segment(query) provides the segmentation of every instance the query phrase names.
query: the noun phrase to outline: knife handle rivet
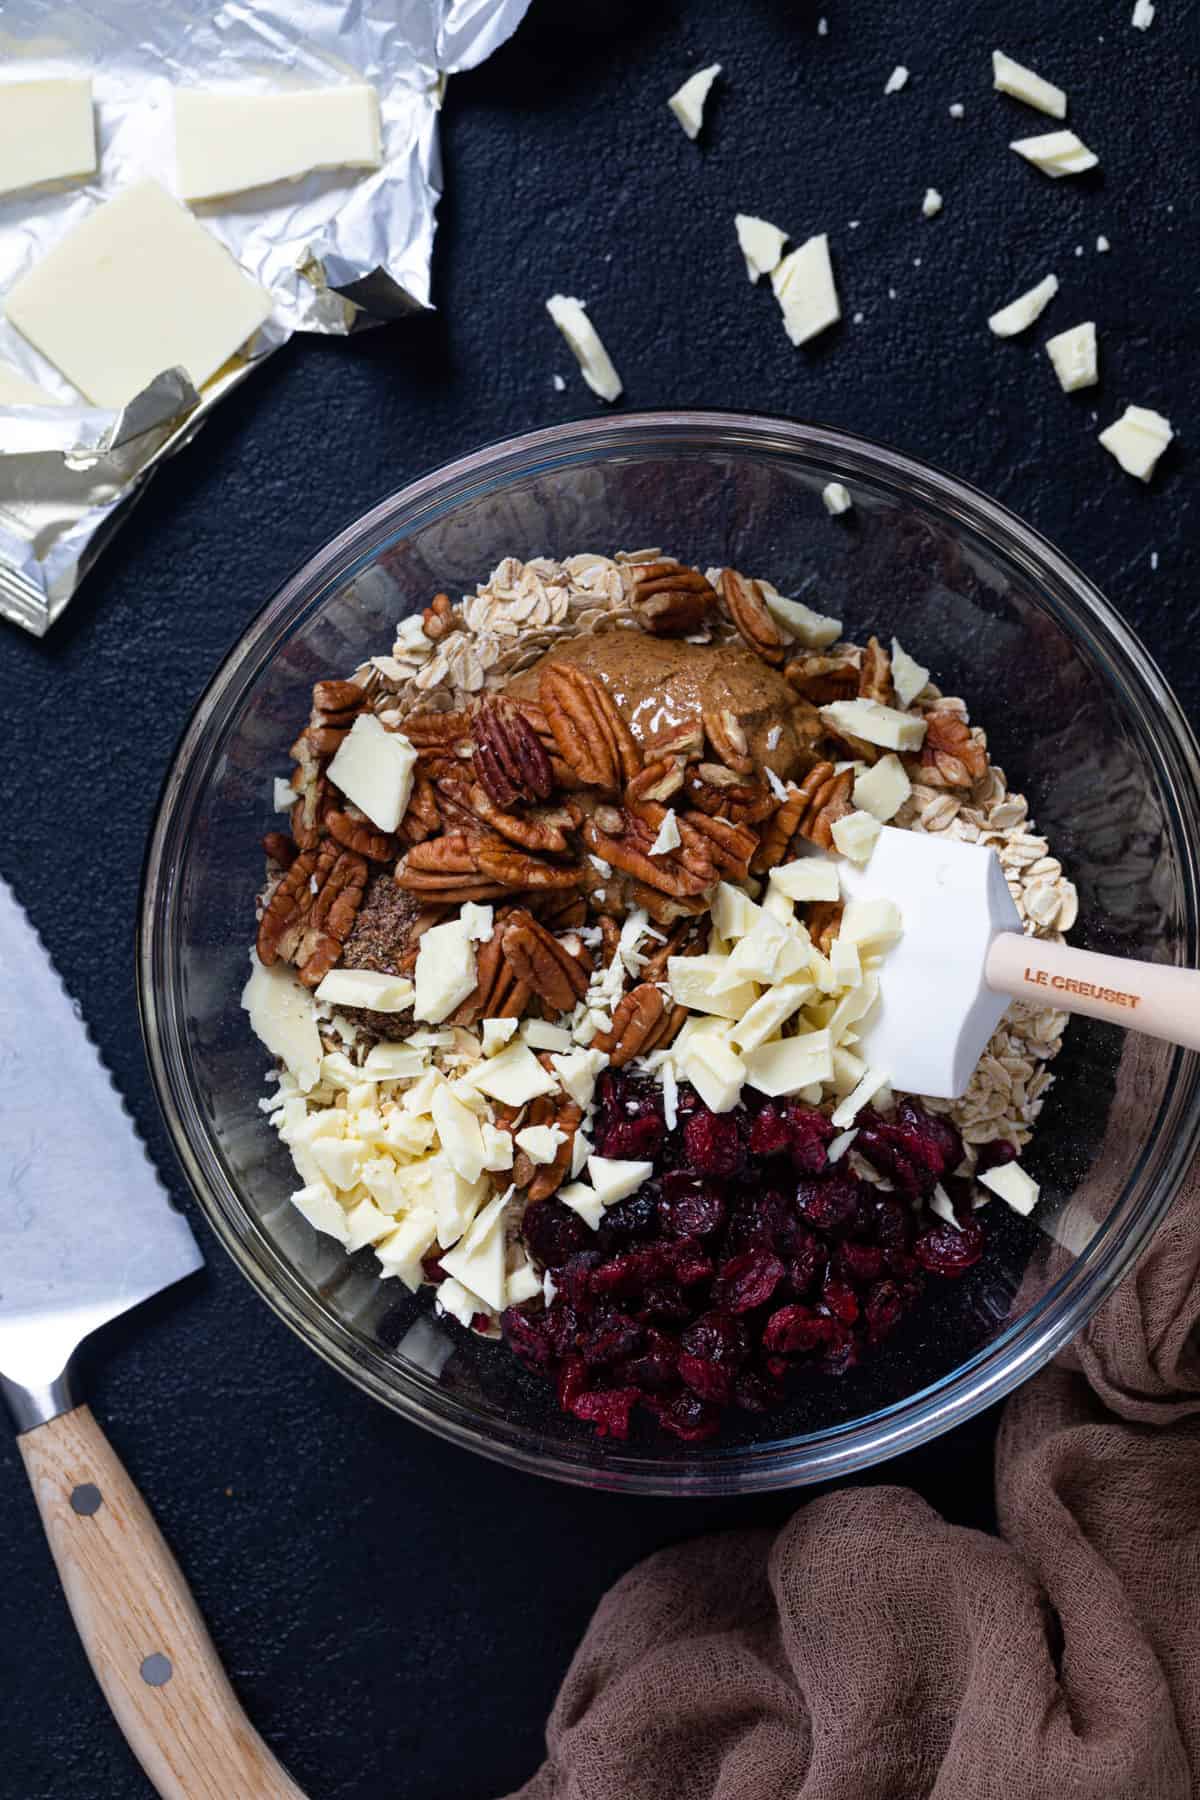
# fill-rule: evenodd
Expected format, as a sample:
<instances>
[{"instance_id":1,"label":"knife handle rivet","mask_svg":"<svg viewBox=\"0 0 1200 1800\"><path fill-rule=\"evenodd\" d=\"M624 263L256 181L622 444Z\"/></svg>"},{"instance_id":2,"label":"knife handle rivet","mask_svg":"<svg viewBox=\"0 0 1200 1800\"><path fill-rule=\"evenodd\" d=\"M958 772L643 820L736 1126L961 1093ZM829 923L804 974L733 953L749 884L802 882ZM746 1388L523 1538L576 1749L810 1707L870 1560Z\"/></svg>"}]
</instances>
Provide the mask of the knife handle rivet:
<instances>
[{"instance_id":1,"label":"knife handle rivet","mask_svg":"<svg viewBox=\"0 0 1200 1800\"><path fill-rule=\"evenodd\" d=\"M77 1515L86 1517L94 1515L103 1504L103 1497L98 1487L91 1483L81 1483L74 1487L70 1495L70 1504Z\"/></svg>"},{"instance_id":2,"label":"knife handle rivet","mask_svg":"<svg viewBox=\"0 0 1200 1800\"><path fill-rule=\"evenodd\" d=\"M164 1654L155 1652L149 1655L141 1662L140 1671L142 1679L150 1686L162 1686L169 1682L173 1674L173 1669L170 1659Z\"/></svg>"}]
</instances>

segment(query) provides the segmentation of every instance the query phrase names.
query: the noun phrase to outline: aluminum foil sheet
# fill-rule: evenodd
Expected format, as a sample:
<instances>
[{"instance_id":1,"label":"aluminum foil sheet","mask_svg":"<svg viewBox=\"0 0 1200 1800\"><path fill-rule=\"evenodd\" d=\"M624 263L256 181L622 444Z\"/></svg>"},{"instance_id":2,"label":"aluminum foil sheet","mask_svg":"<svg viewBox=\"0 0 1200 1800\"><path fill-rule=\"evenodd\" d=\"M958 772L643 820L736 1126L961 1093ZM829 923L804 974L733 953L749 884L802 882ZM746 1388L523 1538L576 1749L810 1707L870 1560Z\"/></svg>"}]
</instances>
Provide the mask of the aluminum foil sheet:
<instances>
[{"instance_id":1,"label":"aluminum foil sheet","mask_svg":"<svg viewBox=\"0 0 1200 1800\"><path fill-rule=\"evenodd\" d=\"M217 403L296 330L340 335L429 307L430 263L441 177L437 120L447 75L476 66L516 29L530 0L227 0L221 7L195 0L6 0L0 8L0 81L88 74L96 103L98 171L93 179L0 196L0 297L102 199L148 175L173 188L172 87L178 84L275 92L365 78L379 93L383 156L378 171L328 170L191 208L275 299L275 311L254 340L197 395L181 371L165 371L119 415L89 407L1 315L0 360L43 387L60 405L0 408L0 614L40 635L62 611L87 570L141 493L158 462L188 441Z\"/></svg>"}]
</instances>

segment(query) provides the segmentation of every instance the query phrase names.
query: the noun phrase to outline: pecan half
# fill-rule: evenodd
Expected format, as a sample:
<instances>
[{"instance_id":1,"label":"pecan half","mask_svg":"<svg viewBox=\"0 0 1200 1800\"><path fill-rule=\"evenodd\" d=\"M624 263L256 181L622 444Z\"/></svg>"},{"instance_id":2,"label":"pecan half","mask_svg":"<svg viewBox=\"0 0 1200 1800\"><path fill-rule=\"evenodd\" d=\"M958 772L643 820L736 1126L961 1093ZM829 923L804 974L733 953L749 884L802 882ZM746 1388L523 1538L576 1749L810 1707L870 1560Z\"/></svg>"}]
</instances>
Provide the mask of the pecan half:
<instances>
[{"instance_id":1,"label":"pecan half","mask_svg":"<svg viewBox=\"0 0 1200 1800\"><path fill-rule=\"evenodd\" d=\"M737 774L746 775L753 772L754 762L750 754L746 734L733 710L728 707L706 709L703 716L704 728L709 742L721 764Z\"/></svg>"},{"instance_id":2,"label":"pecan half","mask_svg":"<svg viewBox=\"0 0 1200 1800\"><path fill-rule=\"evenodd\" d=\"M686 1007L668 1005L658 987L644 980L623 996L613 1012L611 1030L596 1035L592 1047L608 1055L612 1068L620 1068L636 1057L646 1055L672 1041L688 1016Z\"/></svg>"},{"instance_id":3,"label":"pecan half","mask_svg":"<svg viewBox=\"0 0 1200 1800\"><path fill-rule=\"evenodd\" d=\"M521 981L504 955L502 937L505 923L513 914L506 908L496 913L492 936L478 947L476 962L477 979L475 989L450 1017L449 1024L468 1027L481 1018L521 1017L532 998L532 990Z\"/></svg>"},{"instance_id":4,"label":"pecan half","mask_svg":"<svg viewBox=\"0 0 1200 1800\"><path fill-rule=\"evenodd\" d=\"M707 939L707 930L701 928L693 919L683 919L676 924L667 938L646 960L641 971L642 981L656 983L666 981L668 961L673 957L698 955L703 953Z\"/></svg>"},{"instance_id":5,"label":"pecan half","mask_svg":"<svg viewBox=\"0 0 1200 1800\"><path fill-rule=\"evenodd\" d=\"M322 881L319 865L317 873L318 889L305 920L305 928L296 949L295 957L301 982L306 986L315 988L338 960L344 943L352 928L367 885L369 869L365 859L348 850L340 850Z\"/></svg>"},{"instance_id":6,"label":"pecan half","mask_svg":"<svg viewBox=\"0 0 1200 1800\"><path fill-rule=\"evenodd\" d=\"M356 807L348 807L344 810L330 809L324 813L324 827L337 843L372 861L391 862L397 854L397 844L393 835L377 830Z\"/></svg>"},{"instance_id":7,"label":"pecan half","mask_svg":"<svg viewBox=\"0 0 1200 1800\"><path fill-rule=\"evenodd\" d=\"M582 947L575 954L524 909L516 909L502 930L503 955L516 977L558 1013L570 1012L587 991L592 962Z\"/></svg>"},{"instance_id":8,"label":"pecan half","mask_svg":"<svg viewBox=\"0 0 1200 1800\"><path fill-rule=\"evenodd\" d=\"M686 759L680 755L666 755L657 758L626 784L624 799L627 806L635 810L645 802L661 804L681 790L685 779Z\"/></svg>"},{"instance_id":9,"label":"pecan half","mask_svg":"<svg viewBox=\"0 0 1200 1800\"><path fill-rule=\"evenodd\" d=\"M484 875L510 889L518 890L577 889L585 878L584 870L576 865L554 865L525 852L497 837L490 837L480 841L474 848L477 865Z\"/></svg>"},{"instance_id":10,"label":"pecan half","mask_svg":"<svg viewBox=\"0 0 1200 1800\"><path fill-rule=\"evenodd\" d=\"M785 639L767 608L760 583L744 577L734 570L727 568L721 571L720 582L721 596L731 619L742 638L762 659L775 666L782 665L786 652Z\"/></svg>"},{"instance_id":11,"label":"pecan half","mask_svg":"<svg viewBox=\"0 0 1200 1800\"><path fill-rule=\"evenodd\" d=\"M685 834L689 829L704 841L706 851L714 866L740 882L748 880L751 859L758 847L758 835L747 826L697 811L683 814L680 819L681 834Z\"/></svg>"},{"instance_id":12,"label":"pecan half","mask_svg":"<svg viewBox=\"0 0 1200 1800\"><path fill-rule=\"evenodd\" d=\"M766 872L787 860L789 847L808 809L809 803L802 790L793 789L786 800L782 801L763 829L758 848L752 860L751 869L756 873ZM822 765L831 770L833 765Z\"/></svg>"},{"instance_id":13,"label":"pecan half","mask_svg":"<svg viewBox=\"0 0 1200 1800\"><path fill-rule=\"evenodd\" d=\"M858 658L852 650L825 654L820 653L802 654L792 657L784 669L785 678L796 691L816 706L823 705L858 696L860 689L860 671Z\"/></svg>"},{"instance_id":14,"label":"pecan half","mask_svg":"<svg viewBox=\"0 0 1200 1800\"><path fill-rule=\"evenodd\" d=\"M698 761L703 757L704 743L703 722L699 717L682 720L653 735L646 743L647 753L656 760L666 757L680 757L686 762Z\"/></svg>"},{"instance_id":15,"label":"pecan half","mask_svg":"<svg viewBox=\"0 0 1200 1800\"><path fill-rule=\"evenodd\" d=\"M582 894L573 893L550 892L539 896L529 896L530 907L536 907L539 919L553 932L563 932L585 926L588 921L588 909L586 899Z\"/></svg>"},{"instance_id":16,"label":"pecan half","mask_svg":"<svg viewBox=\"0 0 1200 1800\"><path fill-rule=\"evenodd\" d=\"M287 870L295 860L299 852L299 848L292 837L287 834L275 831L266 833L262 840L262 847L268 858L282 869Z\"/></svg>"},{"instance_id":17,"label":"pecan half","mask_svg":"<svg viewBox=\"0 0 1200 1800\"><path fill-rule=\"evenodd\" d=\"M772 815L777 803L763 782L741 778L723 765L703 763L689 770L685 782L685 793L689 806L712 817L722 817L739 824L754 825Z\"/></svg>"},{"instance_id":18,"label":"pecan half","mask_svg":"<svg viewBox=\"0 0 1200 1800\"><path fill-rule=\"evenodd\" d=\"M563 811L536 811L524 816L503 811L493 803L481 785L443 779L436 784L441 811L449 829L476 833L481 826L529 852L565 853L569 847L565 831L572 823L571 816Z\"/></svg>"},{"instance_id":19,"label":"pecan half","mask_svg":"<svg viewBox=\"0 0 1200 1800\"><path fill-rule=\"evenodd\" d=\"M833 942L839 934L845 903L839 900L831 902L813 902L807 907L804 921L813 942L824 956L828 957Z\"/></svg>"},{"instance_id":20,"label":"pecan half","mask_svg":"<svg viewBox=\"0 0 1200 1800\"><path fill-rule=\"evenodd\" d=\"M575 1137L584 1116L576 1103L564 1097L540 1096L530 1103L524 1118L524 1126L555 1126L565 1134L564 1142L559 1145L552 1163L536 1165L520 1147L516 1147L512 1174L514 1185L525 1190L528 1202L534 1203L546 1199L561 1185L571 1166Z\"/></svg>"},{"instance_id":21,"label":"pecan half","mask_svg":"<svg viewBox=\"0 0 1200 1800\"><path fill-rule=\"evenodd\" d=\"M684 636L697 632L706 624L717 601L716 592L702 572L671 560L638 565L633 587L632 604L642 626L650 634L662 637Z\"/></svg>"},{"instance_id":22,"label":"pecan half","mask_svg":"<svg viewBox=\"0 0 1200 1800\"><path fill-rule=\"evenodd\" d=\"M425 774L417 773L408 805L397 829L396 837L405 844L413 845L423 842L442 830L442 822L433 783Z\"/></svg>"},{"instance_id":23,"label":"pecan half","mask_svg":"<svg viewBox=\"0 0 1200 1800\"><path fill-rule=\"evenodd\" d=\"M708 900L706 895L690 896L668 894L635 880L630 888L630 899L633 905L641 907L656 924L671 927L679 920L697 918L708 912Z\"/></svg>"},{"instance_id":24,"label":"pecan half","mask_svg":"<svg viewBox=\"0 0 1200 1800\"><path fill-rule=\"evenodd\" d=\"M313 723L347 730L363 706L366 698L365 690L353 681L331 679L317 682L312 691Z\"/></svg>"},{"instance_id":25,"label":"pecan half","mask_svg":"<svg viewBox=\"0 0 1200 1800\"><path fill-rule=\"evenodd\" d=\"M619 792L639 771L643 762L636 740L606 689L577 666L562 664L544 668L539 681L540 698L560 756L585 784L609 793Z\"/></svg>"},{"instance_id":26,"label":"pecan half","mask_svg":"<svg viewBox=\"0 0 1200 1800\"><path fill-rule=\"evenodd\" d=\"M935 711L926 715L926 734L921 752L905 760L912 778L925 786L967 790L986 774L989 764L986 748L974 737L968 725L957 713Z\"/></svg>"},{"instance_id":27,"label":"pecan half","mask_svg":"<svg viewBox=\"0 0 1200 1800\"><path fill-rule=\"evenodd\" d=\"M465 834L454 832L412 846L396 867L395 881L404 890L449 903L481 902L502 897L508 892L509 884L489 876L480 868L474 849Z\"/></svg>"},{"instance_id":28,"label":"pecan half","mask_svg":"<svg viewBox=\"0 0 1200 1800\"><path fill-rule=\"evenodd\" d=\"M853 770L847 769L838 774L831 763L818 764L806 778L800 790L808 802L799 829L799 833L823 849L832 848L832 825L852 810L851 796L854 777Z\"/></svg>"},{"instance_id":29,"label":"pecan half","mask_svg":"<svg viewBox=\"0 0 1200 1800\"><path fill-rule=\"evenodd\" d=\"M404 722L403 733L417 751L438 750L452 754L458 746L467 742L471 734L471 720L465 712L428 712L411 714Z\"/></svg>"},{"instance_id":30,"label":"pecan half","mask_svg":"<svg viewBox=\"0 0 1200 1800\"><path fill-rule=\"evenodd\" d=\"M889 706L895 706L895 693L892 681L890 657L876 636L871 636L864 653L859 677L858 696Z\"/></svg>"},{"instance_id":31,"label":"pecan half","mask_svg":"<svg viewBox=\"0 0 1200 1800\"><path fill-rule=\"evenodd\" d=\"M452 604L447 594L439 593L422 613L423 629L424 635L430 640L436 642L458 626L459 622L454 617Z\"/></svg>"},{"instance_id":32,"label":"pecan half","mask_svg":"<svg viewBox=\"0 0 1200 1800\"><path fill-rule=\"evenodd\" d=\"M303 917L312 899L311 884L318 866L319 852L315 849L303 850L292 862L270 895L258 927L256 949L259 960L266 966L272 966L279 958L284 937ZM333 858L330 852L327 863L331 866Z\"/></svg>"},{"instance_id":33,"label":"pecan half","mask_svg":"<svg viewBox=\"0 0 1200 1800\"><path fill-rule=\"evenodd\" d=\"M581 832L589 849L613 866L634 877L641 884L675 898L700 896L715 882L717 872L710 861L704 869L689 868L684 861L684 845L664 855L652 857L649 852L656 833L640 816L623 813L620 831L605 831L600 813L585 821ZM604 814L617 809L600 809Z\"/></svg>"},{"instance_id":34,"label":"pecan half","mask_svg":"<svg viewBox=\"0 0 1200 1800\"><path fill-rule=\"evenodd\" d=\"M512 702L500 696L482 698L474 709L471 720L476 775L491 801L500 809L509 809L518 801L531 802L548 798L554 785L550 759L534 728Z\"/></svg>"}]
</instances>

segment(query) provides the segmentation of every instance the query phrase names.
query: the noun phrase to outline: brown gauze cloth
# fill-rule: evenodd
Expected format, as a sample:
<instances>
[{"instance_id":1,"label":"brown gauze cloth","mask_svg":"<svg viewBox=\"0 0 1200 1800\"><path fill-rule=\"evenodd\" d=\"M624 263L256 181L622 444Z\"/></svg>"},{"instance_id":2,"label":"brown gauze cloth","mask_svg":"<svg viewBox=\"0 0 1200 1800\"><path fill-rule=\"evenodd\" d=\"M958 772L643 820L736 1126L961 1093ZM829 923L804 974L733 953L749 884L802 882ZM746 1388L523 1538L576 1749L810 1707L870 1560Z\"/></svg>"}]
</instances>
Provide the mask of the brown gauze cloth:
<instances>
[{"instance_id":1,"label":"brown gauze cloth","mask_svg":"<svg viewBox=\"0 0 1200 1800\"><path fill-rule=\"evenodd\" d=\"M713 1536L652 1556L603 1599L567 1675L547 1729L548 1759L518 1800L1035 1800L1198 1800L1200 1778L1200 1185L1194 1177L1137 1268L1062 1358L1009 1399L997 1446L998 1538L948 1524L911 1492L892 1486L834 1492L804 1506L776 1536L760 1532Z\"/></svg>"}]
</instances>

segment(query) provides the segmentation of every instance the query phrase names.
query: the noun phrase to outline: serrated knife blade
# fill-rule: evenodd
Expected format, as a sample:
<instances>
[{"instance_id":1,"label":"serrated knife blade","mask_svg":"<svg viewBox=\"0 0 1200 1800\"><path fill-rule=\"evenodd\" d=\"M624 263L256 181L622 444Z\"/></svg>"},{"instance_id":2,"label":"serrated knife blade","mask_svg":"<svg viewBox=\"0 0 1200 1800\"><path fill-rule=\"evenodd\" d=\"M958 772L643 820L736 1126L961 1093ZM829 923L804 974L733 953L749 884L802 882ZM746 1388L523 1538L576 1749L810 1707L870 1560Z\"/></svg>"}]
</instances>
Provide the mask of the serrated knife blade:
<instances>
[{"instance_id":1,"label":"serrated knife blade","mask_svg":"<svg viewBox=\"0 0 1200 1800\"><path fill-rule=\"evenodd\" d=\"M169 1200L81 1018L23 910L5 883L0 881L0 1276L0 1373L11 1384L43 1394L66 1367L74 1350L92 1331L197 1269L203 1261L189 1226Z\"/></svg>"}]
</instances>

